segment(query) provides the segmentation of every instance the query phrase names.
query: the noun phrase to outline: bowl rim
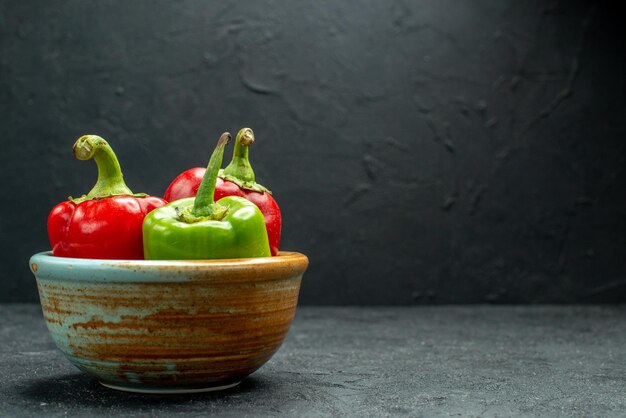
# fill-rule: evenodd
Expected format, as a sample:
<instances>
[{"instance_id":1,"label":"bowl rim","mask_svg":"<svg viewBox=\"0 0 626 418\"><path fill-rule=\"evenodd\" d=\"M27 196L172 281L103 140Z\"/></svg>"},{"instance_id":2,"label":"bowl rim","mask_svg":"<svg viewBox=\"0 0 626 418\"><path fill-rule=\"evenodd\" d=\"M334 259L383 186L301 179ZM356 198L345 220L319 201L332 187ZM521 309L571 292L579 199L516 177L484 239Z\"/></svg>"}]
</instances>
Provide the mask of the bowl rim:
<instances>
[{"instance_id":1,"label":"bowl rim","mask_svg":"<svg viewBox=\"0 0 626 418\"><path fill-rule=\"evenodd\" d=\"M242 281L262 281L302 275L308 266L308 257L300 253L288 251L280 251L277 256L252 258L204 260L123 260L70 258L53 256L51 251L45 251L33 255L30 259L29 266L37 280L104 281L142 282L185 281L192 279L219 281L226 276L231 276L229 280ZM260 270L264 273L259 275Z\"/></svg>"}]
</instances>

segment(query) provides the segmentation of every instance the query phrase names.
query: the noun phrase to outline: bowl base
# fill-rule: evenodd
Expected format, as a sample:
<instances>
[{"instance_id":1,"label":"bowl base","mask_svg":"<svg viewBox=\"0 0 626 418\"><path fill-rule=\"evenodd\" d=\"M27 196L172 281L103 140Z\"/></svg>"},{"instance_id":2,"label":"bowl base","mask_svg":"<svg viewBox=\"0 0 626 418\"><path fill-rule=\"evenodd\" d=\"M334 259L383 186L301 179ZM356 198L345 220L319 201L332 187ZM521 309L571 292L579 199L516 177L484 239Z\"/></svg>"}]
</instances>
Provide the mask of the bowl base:
<instances>
[{"instance_id":1,"label":"bowl base","mask_svg":"<svg viewBox=\"0 0 626 418\"><path fill-rule=\"evenodd\" d=\"M111 389L127 392L147 394L186 394L208 392L219 391L232 388L238 385L240 381L225 385L202 388L183 388L179 389L173 388L140 388L114 385L106 383L99 382L101 385Z\"/></svg>"}]
</instances>

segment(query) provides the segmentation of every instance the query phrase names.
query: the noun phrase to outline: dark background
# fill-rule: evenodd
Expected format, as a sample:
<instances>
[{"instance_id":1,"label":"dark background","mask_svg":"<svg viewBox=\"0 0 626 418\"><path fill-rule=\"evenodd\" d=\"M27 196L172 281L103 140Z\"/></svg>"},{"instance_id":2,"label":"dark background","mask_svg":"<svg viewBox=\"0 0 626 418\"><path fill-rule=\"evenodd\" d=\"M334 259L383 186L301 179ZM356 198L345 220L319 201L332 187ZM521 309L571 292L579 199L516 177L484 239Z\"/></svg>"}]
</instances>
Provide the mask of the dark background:
<instances>
[{"instance_id":1,"label":"dark background","mask_svg":"<svg viewBox=\"0 0 626 418\"><path fill-rule=\"evenodd\" d=\"M0 173L3 197L0 216L0 301L36 301L38 296L27 262L30 254L47 249L46 216L53 205L71 195L85 194L96 180L95 164L73 160L70 147L81 133L100 134L114 146L131 189L161 195L175 175L192 166L204 166L219 132L251 126L258 137L251 156L258 180L273 190L284 216L282 248L306 253L311 261L300 297L304 304L358 304L584 302L626 301L626 75L625 14L610 3L578 1L254 1L0 1L0 6Z\"/></svg>"}]
</instances>

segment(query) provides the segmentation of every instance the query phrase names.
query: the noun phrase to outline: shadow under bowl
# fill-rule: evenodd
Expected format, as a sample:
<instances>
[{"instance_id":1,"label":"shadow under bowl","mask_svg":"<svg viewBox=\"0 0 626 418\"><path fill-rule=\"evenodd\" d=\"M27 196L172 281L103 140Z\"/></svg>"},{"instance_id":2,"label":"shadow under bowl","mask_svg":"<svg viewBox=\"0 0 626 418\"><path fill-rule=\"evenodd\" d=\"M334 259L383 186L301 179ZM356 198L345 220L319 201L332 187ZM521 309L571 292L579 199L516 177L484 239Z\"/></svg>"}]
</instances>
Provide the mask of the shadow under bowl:
<instances>
[{"instance_id":1,"label":"shadow under bowl","mask_svg":"<svg viewBox=\"0 0 626 418\"><path fill-rule=\"evenodd\" d=\"M56 257L47 252L34 255L29 262L36 279L45 321L56 345L75 366L94 377L104 385L116 389L139 392L178 393L225 389L233 386L267 362L282 344L294 317L302 276L308 265L307 256L293 252L282 252L274 257L248 259L171 261L81 259Z\"/></svg>"}]
</instances>

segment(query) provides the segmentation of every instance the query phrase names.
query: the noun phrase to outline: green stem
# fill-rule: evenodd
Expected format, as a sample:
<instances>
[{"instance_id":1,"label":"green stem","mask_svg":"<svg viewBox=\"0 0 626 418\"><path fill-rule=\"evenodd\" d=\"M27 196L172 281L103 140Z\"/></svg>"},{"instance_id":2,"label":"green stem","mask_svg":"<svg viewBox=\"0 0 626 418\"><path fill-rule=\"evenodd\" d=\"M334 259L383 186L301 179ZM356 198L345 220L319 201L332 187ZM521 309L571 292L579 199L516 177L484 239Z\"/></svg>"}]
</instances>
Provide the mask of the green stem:
<instances>
[{"instance_id":1,"label":"green stem","mask_svg":"<svg viewBox=\"0 0 626 418\"><path fill-rule=\"evenodd\" d=\"M125 183L118 159L107 141L100 137L95 135L84 135L77 139L73 147L73 155L79 160L85 161L94 158L98 169L98 178L96 183L89 193L77 199L70 199L77 203L87 200L98 198L102 198L120 195L145 196L145 194L134 194Z\"/></svg>"},{"instance_id":2,"label":"green stem","mask_svg":"<svg viewBox=\"0 0 626 418\"><path fill-rule=\"evenodd\" d=\"M255 175L249 161L249 146L255 142L254 134L251 128L243 128L238 132L235 143L232 160L229 164L223 171L223 175L236 178L243 182L255 182Z\"/></svg>"},{"instance_id":3,"label":"green stem","mask_svg":"<svg viewBox=\"0 0 626 418\"><path fill-rule=\"evenodd\" d=\"M226 180L233 182L243 189L251 190L262 193L266 192L271 194L271 191L255 181L255 175L253 170L249 161L249 146L255 142L254 133L250 128L242 128L237 135L232 160L226 168L220 171L219 176Z\"/></svg>"},{"instance_id":4,"label":"green stem","mask_svg":"<svg viewBox=\"0 0 626 418\"><path fill-rule=\"evenodd\" d=\"M230 141L231 137L230 133L225 132L220 136L215 149L212 154L196 196L191 214L193 217L200 218L200 217L219 218L223 216L226 208L214 202L214 193L216 185L218 173L222 163L223 155L226 144Z\"/></svg>"}]
</instances>

